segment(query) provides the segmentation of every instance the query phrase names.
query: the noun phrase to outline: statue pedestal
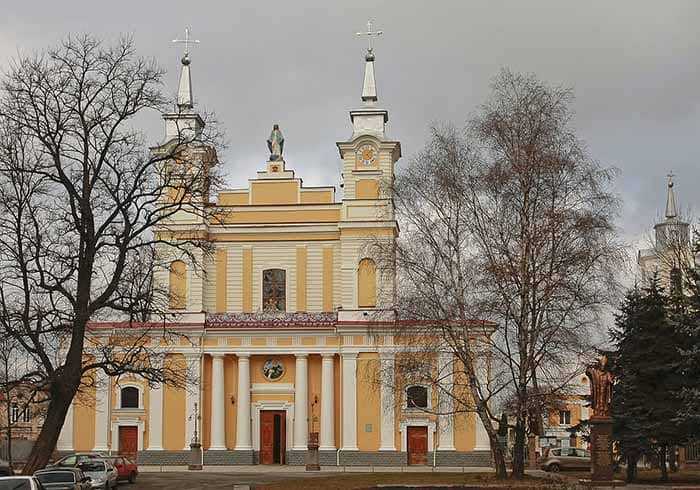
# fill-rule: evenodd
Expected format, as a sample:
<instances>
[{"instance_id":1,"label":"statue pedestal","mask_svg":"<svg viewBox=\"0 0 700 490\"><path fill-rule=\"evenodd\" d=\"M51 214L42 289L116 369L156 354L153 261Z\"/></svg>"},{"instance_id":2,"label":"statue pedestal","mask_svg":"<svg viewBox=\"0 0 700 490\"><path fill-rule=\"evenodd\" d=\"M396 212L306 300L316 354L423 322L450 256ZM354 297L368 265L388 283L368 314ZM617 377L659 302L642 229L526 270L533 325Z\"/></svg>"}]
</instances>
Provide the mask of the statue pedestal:
<instances>
[{"instance_id":1,"label":"statue pedestal","mask_svg":"<svg viewBox=\"0 0 700 490\"><path fill-rule=\"evenodd\" d=\"M309 434L308 449L306 459L306 471L320 471L319 456L319 432L313 432Z\"/></svg>"},{"instance_id":2,"label":"statue pedestal","mask_svg":"<svg viewBox=\"0 0 700 490\"><path fill-rule=\"evenodd\" d=\"M581 484L591 487L609 487L624 486L625 482L621 480L614 480L614 476L612 460L612 419L609 417L593 416L590 420L591 430L591 459L592 467L590 480L580 480Z\"/></svg>"},{"instance_id":3,"label":"statue pedestal","mask_svg":"<svg viewBox=\"0 0 700 490\"><path fill-rule=\"evenodd\" d=\"M190 446L191 453L190 458L190 463L188 466L189 470L203 470L202 463L202 451L201 444L197 443L191 443Z\"/></svg>"}]
</instances>

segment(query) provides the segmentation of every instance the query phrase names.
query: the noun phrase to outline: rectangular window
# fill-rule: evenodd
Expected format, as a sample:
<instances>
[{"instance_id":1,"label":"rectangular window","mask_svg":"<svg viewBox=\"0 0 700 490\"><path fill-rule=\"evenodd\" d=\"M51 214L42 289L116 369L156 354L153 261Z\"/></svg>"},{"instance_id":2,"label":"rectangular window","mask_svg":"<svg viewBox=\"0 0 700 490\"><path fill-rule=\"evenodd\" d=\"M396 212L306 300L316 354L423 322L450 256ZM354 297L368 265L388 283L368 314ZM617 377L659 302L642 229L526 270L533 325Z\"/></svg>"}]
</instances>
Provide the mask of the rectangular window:
<instances>
[{"instance_id":1,"label":"rectangular window","mask_svg":"<svg viewBox=\"0 0 700 490\"><path fill-rule=\"evenodd\" d=\"M15 423L19 420L20 416L20 412L19 408L17 404L12 404L11 407L11 423Z\"/></svg>"},{"instance_id":2,"label":"rectangular window","mask_svg":"<svg viewBox=\"0 0 700 490\"><path fill-rule=\"evenodd\" d=\"M262 289L263 303L263 310L271 312L286 312L286 271L281 269L268 269L263 271Z\"/></svg>"},{"instance_id":3,"label":"rectangular window","mask_svg":"<svg viewBox=\"0 0 700 490\"><path fill-rule=\"evenodd\" d=\"M31 421L31 407L27 406L22 413L22 421L26 423L32 422Z\"/></svg>"},{"instance_id":4,"label":"rectangular window","mask_svg":"<svg viewBox=\"0 0 700 490\"><path fill-rule=\"evenodd\" d=\"M562 425L570 425L571 423L571 414L569 410L560 410L559 413L559 424Z\"/></svg>"}]
</instances>

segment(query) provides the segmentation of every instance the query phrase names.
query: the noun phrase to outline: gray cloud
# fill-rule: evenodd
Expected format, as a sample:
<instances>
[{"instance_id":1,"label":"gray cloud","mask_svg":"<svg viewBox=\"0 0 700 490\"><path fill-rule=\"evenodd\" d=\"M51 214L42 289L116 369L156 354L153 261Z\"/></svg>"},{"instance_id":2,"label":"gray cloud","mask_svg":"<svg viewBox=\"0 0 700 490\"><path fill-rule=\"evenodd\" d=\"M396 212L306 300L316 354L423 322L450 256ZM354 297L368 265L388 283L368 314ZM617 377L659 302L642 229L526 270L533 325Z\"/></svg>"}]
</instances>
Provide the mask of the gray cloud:
<instances>
[{"instance_id":1,"label":"gray cloud","mask_svg":"<svg viewBox=\"0 0 700 490\"><path fill-rule=\"evenodd\" d=\"M309 185L338 184L339 162L334 142L350 136L348 110L359 104L365 43L354 36L371 16L385 33L376 46L376 67L380 101L390 112L390 134L401 141L406 159L423 145L430 124L446 121L461 125L488 95L490 78L502 67L535 74L550 82L574 87L577 129L597 159L622 171L616 187L625 202L620 224L629 241L642 240L663 209L666 172L673 170L678 174L676 192L684 209L698 206L700 110L700 3L693 0L664 2L630 0L578 2L563 1L395 1L215 2L123 0L119 2L12 2L0 24L0 61L4 66L16 52L42 49L69 34L87 32L112 40L122 33L132 33L141 54L155 57L169 72L166 81L174 93L181 48L169 44L188 24L202 43L194 49L192 69L195 95L199 106L215 110L226 129L230 147L222 156L231 187L243 186L263 166L267 155L265 141L272 124L279 121L286 137L285 151L288 164ZM146 122L155 142L163 129L155 116Z\"/></svg>"}]
</instances>

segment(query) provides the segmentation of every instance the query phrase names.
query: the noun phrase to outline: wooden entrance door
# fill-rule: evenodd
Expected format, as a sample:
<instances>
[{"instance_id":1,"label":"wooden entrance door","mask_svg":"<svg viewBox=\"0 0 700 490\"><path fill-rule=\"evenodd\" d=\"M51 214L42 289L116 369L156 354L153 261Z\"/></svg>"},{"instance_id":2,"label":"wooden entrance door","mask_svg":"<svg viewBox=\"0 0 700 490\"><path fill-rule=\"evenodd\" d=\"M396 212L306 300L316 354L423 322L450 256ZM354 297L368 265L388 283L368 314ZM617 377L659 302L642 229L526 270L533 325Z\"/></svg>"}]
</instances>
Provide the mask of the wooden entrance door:
<instances>
[{"instance_id":1,"label":"wooden entrance door","mask_svg":"<svg viewBox=\"0 0 700 490\"><path fill-rule=\"evenodd\" d=\"M427 427L409 426L407 429L407 440L408 462L409 465L425 465L427 462L428 435L427 431Z\"/></svg>"},{"instance_id":2,"label":"wooden entrance door","mask_svg":"<svg viewBox=\"0 0 700 490\"><path fill-rule=\"evenodd\" d=\"M260 464L285 464L286 438L286 426L285 422L286 416L286 411L260 411Z\"/></svg>"},{"instance_id":3,"label":"wooden entrance door","mask_svg":"<svg viewBox=\"0 0 700 490\"><path fill-rule=\"evenodd\" d=\"M119 434L119 454L131 457L133 459L135 459L138 451L138 426L119 426L118 436Z\"/></svg>"}]
</instances>

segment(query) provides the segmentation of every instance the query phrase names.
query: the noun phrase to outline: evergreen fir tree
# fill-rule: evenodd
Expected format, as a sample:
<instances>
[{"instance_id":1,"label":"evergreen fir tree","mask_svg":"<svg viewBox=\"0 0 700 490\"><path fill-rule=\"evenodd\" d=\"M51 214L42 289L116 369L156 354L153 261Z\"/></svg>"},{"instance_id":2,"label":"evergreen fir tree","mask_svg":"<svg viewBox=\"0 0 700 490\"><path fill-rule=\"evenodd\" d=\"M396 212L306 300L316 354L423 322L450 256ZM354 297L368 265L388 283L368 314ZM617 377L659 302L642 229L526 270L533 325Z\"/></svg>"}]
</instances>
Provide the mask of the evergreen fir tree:
<instances>
[{"instance_id":1,"label":"evergreen fir tree","mask_svg":"<svg viewBox=\"0 0 700 490\"><path fill-rule=\"evenodd\" d=\"M616 327L611 333L617 349L613 356L613 367L618 380L614 386L613 401L614 434L619 443L621 452L628 464L628 481L634 480L637 460L644 454L651 455L652 450L658 458L662 473L662 479L667 479L665 460L668 449L684 437L678 417L681 407L680 393L684 384L682 364L679 354L682 337L676 323L670 320L668 315L669 301L660 285L658 277L654 277L649 286L641 291L634 289L628 294L616 319Z\"/></svg>"}]
</instances>

